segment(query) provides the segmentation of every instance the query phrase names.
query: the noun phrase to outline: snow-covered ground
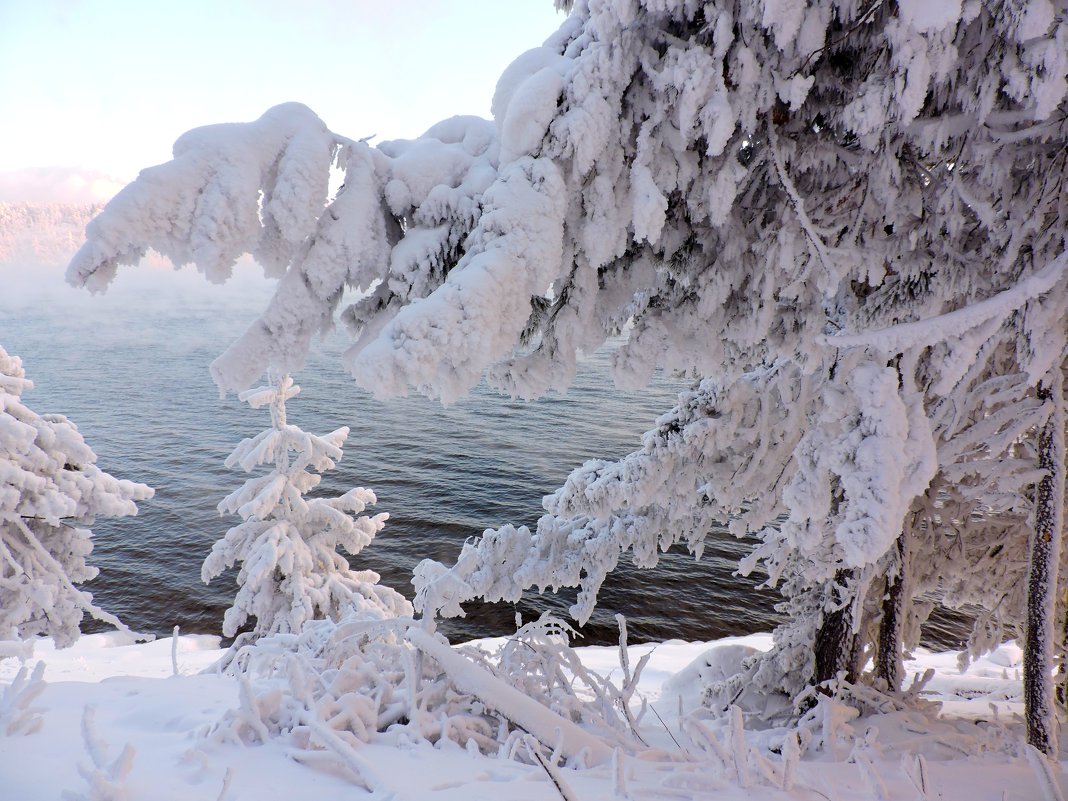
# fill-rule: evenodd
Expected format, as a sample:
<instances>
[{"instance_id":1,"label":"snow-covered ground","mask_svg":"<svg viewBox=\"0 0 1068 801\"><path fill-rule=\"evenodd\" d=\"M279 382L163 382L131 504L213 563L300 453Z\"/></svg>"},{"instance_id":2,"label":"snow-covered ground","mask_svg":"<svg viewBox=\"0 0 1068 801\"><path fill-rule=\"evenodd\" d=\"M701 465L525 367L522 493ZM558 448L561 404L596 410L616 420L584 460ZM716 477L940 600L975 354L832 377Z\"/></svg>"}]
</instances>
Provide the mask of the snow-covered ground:
<instances>
[{"instance_id":1,"label":"snow-covered ground","mask_svg":"<svg viewBox=\"0 0 1068 801\"><path fill-rule=\"evenodd\" d=\"M910 676L934 669L923 698L930 702L850 720L845 705L827 704L814 736L824 738L824 747L808 749L785 791L782 730L746 728L749 755L738 765L729 723L706 722L717 743L696 743L693 726L682 732L679 718L697 703L697 675L752 648L768 648L768 634L708 643L670 642L630 647L631 663L652 652L638 689L654 710L642 718L639 730L652 747L648 753L586 770L558 767L559 790L541 765L474 754L444 740L438 747L423 743L401 748L370 743L361 749L365 770L379 785L376 797L452 801L543 799L723 799L797 799L927 801L1036 801L1062 798L1068 785L1061 765L1047 766L1022 746L1020 649L1009 643L959 673L956 654L918 651L907 665ZM120 634L84 635L73 648L58 651L42 640L27 665L44 662L46 685L28 706L38 714L22 715L11 709L11 687L20 666L15 658L0 661L0 798L4 801L49 801L60 798L139 801L267 801L271 799L353 799L368 795L333 769L300 763L284 738L253 746L224 744L203 735L228 710L238 706L239 682L230 676L200 673L220 655L217 637L189 636L136 645ZM578 648L588 669L619 674L619 651L613 647Z\"/></svg>"}]
</instances>

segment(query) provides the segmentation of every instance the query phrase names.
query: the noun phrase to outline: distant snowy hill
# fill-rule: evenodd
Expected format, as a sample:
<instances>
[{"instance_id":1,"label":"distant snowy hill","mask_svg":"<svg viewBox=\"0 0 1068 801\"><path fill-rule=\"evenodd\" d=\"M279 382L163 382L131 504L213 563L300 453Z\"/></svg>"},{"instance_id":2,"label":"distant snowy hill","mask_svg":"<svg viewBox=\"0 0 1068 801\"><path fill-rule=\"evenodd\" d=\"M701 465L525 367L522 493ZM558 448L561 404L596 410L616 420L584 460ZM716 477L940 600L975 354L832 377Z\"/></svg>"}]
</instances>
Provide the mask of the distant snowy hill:
<instances>
[{"instance_id":1,"label":"distant snowy hill","mask_svg":"<svg viewBox=\"0 0 1068 801\"><path fill-rule=\"evenodd\" d=\"M22 266L36 265L53 267L65 265L83 241L86 224L103 208L103 204L78 204L31 202L0 202L0 265L16 264Z\"/></svg>"}]
</instances>

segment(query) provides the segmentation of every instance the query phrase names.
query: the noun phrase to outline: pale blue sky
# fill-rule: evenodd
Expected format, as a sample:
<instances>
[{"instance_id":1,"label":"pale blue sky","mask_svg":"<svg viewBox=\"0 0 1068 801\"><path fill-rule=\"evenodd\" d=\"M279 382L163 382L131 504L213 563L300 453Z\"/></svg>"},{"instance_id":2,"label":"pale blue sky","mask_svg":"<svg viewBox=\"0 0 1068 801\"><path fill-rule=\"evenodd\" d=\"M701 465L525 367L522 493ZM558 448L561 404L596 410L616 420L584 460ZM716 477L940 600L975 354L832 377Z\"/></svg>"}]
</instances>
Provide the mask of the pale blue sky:
<instances>
[{"instance_id":1,"label":"pale blue sky","mask_svg":"<svg viewBox=\"0 0 1068 801\"><path fill-rule=\"evenodd\" d=\"M380 138L413 137L437 120L460 112L486 116L498 74L521 52L540 43L564 21L550 0L153 0L0 0L0 172L55 166L106 173L128 181L140 168L169 159L171 143L185 130L202 124L253 119L278 102L297 100L313 108L333 130L356 139L376 133Z\"/></svg>"}]
</instances>

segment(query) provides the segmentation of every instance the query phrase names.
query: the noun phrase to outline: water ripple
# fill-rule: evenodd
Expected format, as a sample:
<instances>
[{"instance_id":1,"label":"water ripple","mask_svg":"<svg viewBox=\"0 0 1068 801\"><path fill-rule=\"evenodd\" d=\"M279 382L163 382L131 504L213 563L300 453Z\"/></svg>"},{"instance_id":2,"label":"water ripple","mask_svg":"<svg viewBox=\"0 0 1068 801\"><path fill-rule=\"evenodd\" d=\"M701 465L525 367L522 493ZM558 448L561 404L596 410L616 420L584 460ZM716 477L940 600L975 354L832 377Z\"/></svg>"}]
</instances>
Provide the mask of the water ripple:
<instances>
[{"instance_id":1,"label":"water ripple","mask_svg":"<svg viewBox=\"0 0 1068 801\"><path fill-rule=\"evenodd\" d=\"M244 479L221 464L235 444L268 424L267 411L251 411L232 396L221 400L207 373L208 362L246 327L264 305L267 289L206 295L179 287L164 297L153 282L138 283L98 300L65 295L63 301L0 298L0 344L21 358L37 386L24 397L37 412L59 411L72 417L98 454L100 466L120 477L146 482L158 489L155 498L141 504L139 517L96 522L94 560L102 572L88 587L100 605L119 614L133 628L166 635L176 623L186 632L216 633L235 589L232 571L207 586L200 582L200 565L212 544L235 520L218 516L215 505ZM352 429L339 468L324 475L321 492L336 494L356 485L372 487L390 519L385 532L355 561L382 574L384 582L411 596L410 571L422 557L452 563L465 540L504 523L534 525L541 511L540 498L560 485L571 468L590 458L617 458L639 446L638 437L673 400L681 384L661 378L643 392L621 392L611 385L605 352L584 361L573 389L566 395L529 403L502 398L481 387L467 400L446 408L417 396L382 405L357 388L339 367L340 337L319 346L298 378L303 394L290 404L290 420L320 434L346 424ZM663 554L658 570L639 570L625 557L603 587L597 612L582 631L585 643L610 643L616 640L614 613L628 615L632 639L705 639L772 628L776 593L754 589L755 581L732 575L738 559L749 546L715 531L705 557L700 563L679 549ZM467 617L444 626L449 634L468 638L513 632L515 612L530 620L547 608L563 614L576 597L573 590L554 595L532 593L517 606L472 604ZM955 643L956 629L942 637Z\"/></svg>"}]
</instances>

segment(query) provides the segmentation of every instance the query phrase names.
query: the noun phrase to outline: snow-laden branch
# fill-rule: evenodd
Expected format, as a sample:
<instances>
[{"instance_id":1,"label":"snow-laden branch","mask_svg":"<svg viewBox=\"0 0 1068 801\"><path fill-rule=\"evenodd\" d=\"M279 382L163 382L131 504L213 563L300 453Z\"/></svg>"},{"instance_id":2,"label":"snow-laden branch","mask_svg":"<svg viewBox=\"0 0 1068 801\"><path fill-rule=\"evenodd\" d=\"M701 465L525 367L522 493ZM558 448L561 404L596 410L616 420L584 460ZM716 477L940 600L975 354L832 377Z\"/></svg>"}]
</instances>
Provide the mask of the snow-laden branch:
<instances>
[{"instance_id":1,"label":"snow-laden branch","mask_svg":"<svg viewBox=\"0 0 1068 801\"><path fill-rule=\"evenodd\" d=\"M322 121L307 107L291 102L271 109L255 122L205 126L186 133L175 142L172 161L142 171L135 182L124 188L86 229L87 240L70 262L66 278L71 284L102 292L114 278L120 265L136 265L151 247L179 265L193 262L212 282L226 281L238 256L252 252L265 266L284 265L313 229L327 197L329 170L338 142Z\"/></svg>"},{"instance_id":2,"label":"snow-laden branch","mask_svg":"<svg viewBox=\"0 0 1068 801\"><path fill-rule=\"evenodd\" d=\"M806 208L805 204L787 170L785 161L780 148L774 122L770 114L767 121L768 144L773 156L773 162L781 185L789 198L799 222L809 241L810 245L818 257L825 273L824 280L831 286L838 277L834 268L832 259L822 238L816 230Z\"/></svg>"},{"instance_id":3,"label":"snow-laden branch","mask_svg":"<svg viewBox=\"0 0 1068 801\"><path fill-rule=\"evenodd\" d=\"M821 345L837 348L873 347L886 354L902 353L914 348L929 346L959 337L968 331L992 320L1003 320L1030 301L1052 290L1061 279L1068 262L1068 253L1063 253L1041 269L1024 279L1014 286L987 299L929 319L898 324L875 330L851 334L821 335L818 340Z\"/></svg>"},{"instance_id":4,"label":"snow-laden branch","mask_svg":"<svg viewBox=\"0 0 1068 801\"><path fill-rule=\"evenodd\" d=\"M459 690L472 694L488 706L531 734L546 747L556 749L569 760L583 756L583 762L588 765L606 764L612 759L612 751L603 740L589 733L548 709L538 701L521 693L505 682L454 651L450 646L419 627L413 626L407 631L407 638L414 646L437 662Z\"/></svg>"},{"instance_id":5,"label":"snow-laden branch","mask_svg":"<svg viewBox=\"0 0 1068 801\"><path fill-rule=\"evenodd\" d=\"M484 195L485 207L470 250L450 274L446 282L421 303L405 306L368 347L351 349L345 358L358 382L381 396L402 394L409 385L426 387L448 402L464 397L478 383L485 368L511 353L530 316L530 297L544 294L557 275L562 259L565 209L564 183L560 168L552 160L524 158L512 163Z\"/></svg>"}]
</instances>

